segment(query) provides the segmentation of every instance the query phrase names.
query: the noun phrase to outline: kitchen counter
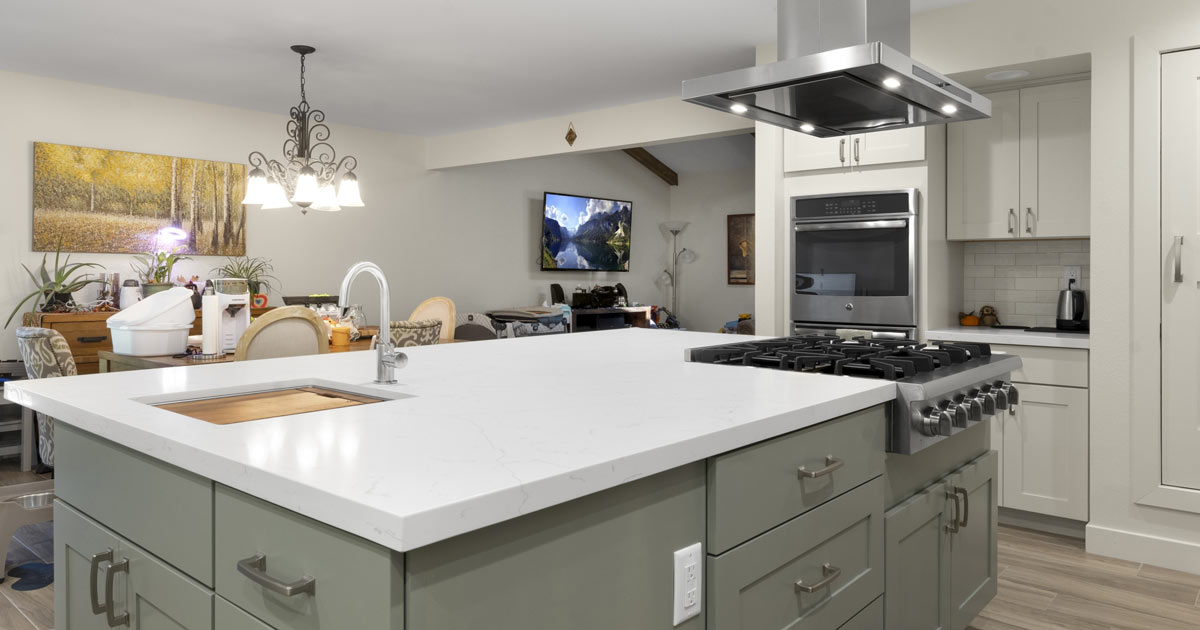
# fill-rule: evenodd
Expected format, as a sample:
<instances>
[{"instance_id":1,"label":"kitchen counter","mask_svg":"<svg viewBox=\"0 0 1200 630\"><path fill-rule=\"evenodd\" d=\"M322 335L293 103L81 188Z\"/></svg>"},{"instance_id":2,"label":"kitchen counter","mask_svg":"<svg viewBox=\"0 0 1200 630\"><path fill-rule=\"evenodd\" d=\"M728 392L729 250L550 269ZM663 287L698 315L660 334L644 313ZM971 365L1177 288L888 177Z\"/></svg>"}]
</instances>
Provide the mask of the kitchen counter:
<instances>
[{"instance_id":1,"label":"kitchen counter","mask_svg":"<svg viewBox=\"0 0 1200 630\"><path fill-rule=\"evenodd\" d=\"M896 395L892 382L690 363L683 361L686 348L737 341L728 335L638 329L408 348L409 365L397 373L397 386L373 386L375 355L367 352L149 370L20 382L7 385L4 397L123 446L398 551L408 551L889 401ZM384 389L413 397L375 404L222 426L198 421L133 399L233 387L250 392L274 382L311 379Z\"/></svg>"},{"instance_id":2,"label":"kitchen counter","mask_svg":"<svg viewBox=\"0 0 1200 630\"><path fill-rule=\"evenodd\" d=\"M930 340L944 341L977 342L995 344L1084 349L1089 349L1089 334L1067 333L1030 332L1019 329L1007 329L984 327L955 326L927 331L925 337Z\"/></svg>"}]
</instances>

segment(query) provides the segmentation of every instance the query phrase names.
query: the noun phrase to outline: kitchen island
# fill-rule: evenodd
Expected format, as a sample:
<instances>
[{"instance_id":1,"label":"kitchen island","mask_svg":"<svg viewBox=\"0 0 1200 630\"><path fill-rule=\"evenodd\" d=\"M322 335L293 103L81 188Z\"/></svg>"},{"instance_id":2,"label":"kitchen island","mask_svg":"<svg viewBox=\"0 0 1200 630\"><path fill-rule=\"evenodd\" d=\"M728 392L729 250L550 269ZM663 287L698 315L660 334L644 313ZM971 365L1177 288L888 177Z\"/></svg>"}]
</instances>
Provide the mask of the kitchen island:
<instances>
[{"instance_id":1,"label":"kitchen island","mask_svg":"<svg viewBox=\"0 0 1200 630\"><path fill-rule=\"evenodd\" d=\"M373 355L358 353L141 371L27 382L6 389L6 397L57 418L56 623L59 628L130 627L239 628L672 628L675 598L686 609L680 628L781 628L780 620L803 619L803 628L882 627L883 509L942 501L933 521L939 533L950 513L940 477L965 463L976 476L988 468L986 430L970 429L953 449L930 448L921 458L885 459L883 407L896 393L890 382L686 363L684 349L730 341L725 335L635 329L407 349L411 361L394 386L373 385ZM228 425L200 421L152 405L221 392L257 392L300 382L403 399ZM674 577L702 570L704 577L678 595L673 594ZM704 551L684 558L677 572L672 554L700 542Z\"/></svg>"}]
</instances>

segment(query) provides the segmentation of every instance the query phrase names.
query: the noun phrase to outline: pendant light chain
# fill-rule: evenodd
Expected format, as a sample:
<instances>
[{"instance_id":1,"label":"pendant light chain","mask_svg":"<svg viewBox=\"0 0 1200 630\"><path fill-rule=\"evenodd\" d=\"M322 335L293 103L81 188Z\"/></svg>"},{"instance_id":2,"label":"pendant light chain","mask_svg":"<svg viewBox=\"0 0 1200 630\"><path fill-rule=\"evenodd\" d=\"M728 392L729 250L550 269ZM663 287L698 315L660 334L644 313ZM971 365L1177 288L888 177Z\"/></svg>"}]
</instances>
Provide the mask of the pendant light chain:
<instances>
[{"instance_id":1,"label":"pendant light chain","mask_svg":"<svg viewBox=\"0 0 1200 630\"><path fill-rule=\"evenodd\" d=\"M305 87L306 87L305 72L306 67L305 62L306 54L300 54L300 86L301 102L306 102L306 98Z\"/></svg>"}]
</instances>

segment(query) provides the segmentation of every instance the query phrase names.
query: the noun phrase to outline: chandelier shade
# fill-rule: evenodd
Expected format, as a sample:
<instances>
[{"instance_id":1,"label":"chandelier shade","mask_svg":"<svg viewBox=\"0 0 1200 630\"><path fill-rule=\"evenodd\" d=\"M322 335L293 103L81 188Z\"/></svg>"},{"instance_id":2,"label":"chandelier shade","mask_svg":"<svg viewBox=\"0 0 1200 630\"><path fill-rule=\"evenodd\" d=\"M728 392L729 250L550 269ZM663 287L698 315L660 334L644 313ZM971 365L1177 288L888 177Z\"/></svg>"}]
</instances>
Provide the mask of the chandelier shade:
<instances>
[{"instance_id":1,"label":"chandelier shade","mask_svg":"<svg viewBox=\"0 0 1200 630\"><path fill-rule=\"evenodd\" d=\"M314 47L296 44L290 48L300 55L300 103L291 108L286 128L287 138L283 144L283 160L268 159L261 151L252 151L247 159L252 168L248 176L245 196L242 203L246 205L260 205L262 209L274 209L298 206L304 214L308 210L337 211L344 207L363 207L357 176L352 172L357 166L356 157L349 155L339 157L329 140L331 133L325 122L324 111L311 108L306 98L305 81L305 57L315 52Z\"/></svg>"}]
</instances>

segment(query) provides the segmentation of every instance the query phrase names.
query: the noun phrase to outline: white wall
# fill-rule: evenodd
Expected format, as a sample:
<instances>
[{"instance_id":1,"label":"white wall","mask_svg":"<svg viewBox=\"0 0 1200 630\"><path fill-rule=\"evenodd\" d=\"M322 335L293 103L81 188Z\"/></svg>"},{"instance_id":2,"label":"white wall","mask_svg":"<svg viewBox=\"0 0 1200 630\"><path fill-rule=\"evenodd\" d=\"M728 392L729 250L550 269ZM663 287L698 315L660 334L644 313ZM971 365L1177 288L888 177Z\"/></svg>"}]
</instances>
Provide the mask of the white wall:
<instances>
[{"instance_id":1,"label":"white wall","mask_svg":"<svg viewBox=\"0 0 1200 630\"><path fill-rule=\"evenodd\" d=\"M301 216L298 211L251 211L247 220L248 254L272 258L285 293L336 292L345 269L362 258L379 262L392 284L392 318L403 319L420 300L433 295L449 295L462 312L542 303L550 283L624 282L635 300L662 304L665 295L653 281L666 262L665 245L656 225L669 215L670 195L663 182L623 153L604 153L542 158L434 172L425 170L425 140L333 124L333 146L359 158L359 175L367 207ZM40 141L237 162L255 148L271 154L284 139L285 116L249 111L0 71L0 169L0 308L4 317L31 288L19 264L36 265L42 256L31 252L32 142ZM541 195L545 189L631 200L635 210L630 273L597 274L539 271ZM98 262L128 278L128 256L80 254L72 259ZM372 321L379 305L369 279L354 285ZM205 275L220 259L206 258L180 264L177 273ZM0 334L0 359L17 357L12 326ZM281 94L280 113L292 104Z\"/></svg>"},{"instance_id":2,"label":"white wall","mask_svg":"<svg viewBox=\"0 0 1200 630\"><path fill-rule=\"evenodd\" d=\"M749 169L681 176L679 185L670 190L671 219L691 222L679 238L679 248L687 247L697 255L694 262L680 265L679 314L682 326L697 331L717 331L726 322L736 319L739 313L754 313L754 287L749 285L729 285L727 281L727 215L754 213L754 171Z\"/></svg>"}]
</instances>

